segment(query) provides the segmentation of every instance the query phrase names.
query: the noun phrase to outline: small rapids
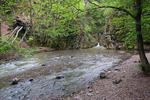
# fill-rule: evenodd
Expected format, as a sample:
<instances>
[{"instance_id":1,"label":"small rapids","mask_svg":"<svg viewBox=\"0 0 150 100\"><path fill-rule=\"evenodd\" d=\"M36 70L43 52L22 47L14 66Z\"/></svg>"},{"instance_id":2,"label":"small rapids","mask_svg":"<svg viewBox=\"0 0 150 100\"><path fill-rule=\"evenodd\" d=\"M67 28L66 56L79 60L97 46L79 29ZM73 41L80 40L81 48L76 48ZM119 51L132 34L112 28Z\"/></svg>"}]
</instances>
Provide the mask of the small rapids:
<instances>
[{"instance_id":1,"label":"small rapids","mask_svg":"<svg viewBox=\"0 0 150 100\"><path fill-rule=\"evenodd\" d=\"M99 76L100 72L106 71L108 69L117 64L123 59L129 56L131 54L125 53L120 53L119 51L107 50L103 50L99 48L90 48L92 49L78 50L70 50L60 51L50 52L40 53L33 56L29 58L26 58L21 60L15 61L5 64L0 65L0 79L6 78L17 74L22 75L22 74L31 70L40 68L42 69L47 68L48 74L44 73L44 74L33 78L35 79L32 82L28 80L20 82L19 83L19 84L6 87L5 88L1 87L0 92L0 100L35 100L40 99L44 100L51 99L57 99L62 97L63 96L67 96L79 91L88 87L88 83L94 79L95 78ZM55 77L59 77L57 76L62 76L62 78L58 79Z\"/></svg>"}]
</instances>

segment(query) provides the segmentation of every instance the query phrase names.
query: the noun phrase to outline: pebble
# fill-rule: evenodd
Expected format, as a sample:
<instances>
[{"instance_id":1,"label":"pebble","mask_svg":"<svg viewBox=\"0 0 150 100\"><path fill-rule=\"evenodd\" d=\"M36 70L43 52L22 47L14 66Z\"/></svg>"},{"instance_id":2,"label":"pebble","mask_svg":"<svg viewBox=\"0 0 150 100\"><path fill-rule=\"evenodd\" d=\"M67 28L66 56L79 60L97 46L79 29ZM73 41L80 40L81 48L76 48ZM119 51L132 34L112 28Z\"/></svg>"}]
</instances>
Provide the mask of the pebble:
<instances>
[{"instance_id":1,"label":"pebble","mask_svg":"<svg viewBox=\"0 0 150 100\"><path fill-rule=\"evenodd\" d=\"M15 79L12 79L12 81L11 85L15 85L19 83L17 82L21 81L17 78L13 78Z\"/></svg>"},{"instance_id":2,"label":"pebble","mask_svg":"<svg viewBox=\"0 0 150 100\"><path fill-rule=\"evenodd\" d=\"M56 79L61 79L65 77L63 76L56 76L55 80Z\"/></svg>"},{"instance_id":3,"label":"pebble","mask_svg":"<svg viewBox=\"0 0 150 100\"><path fill-rule=\"evenodd\" d=\"M74 56L71 56L72 59Z\"/></svg>"},{"instance_id":4,"label":"pebble","mask_svg":"<svg viewBox=\"0 0 150 100\"><path fill-rule=\"evenodd\" d=\"M96 94L100 93L98 92L100 91L96 91Z\"/></svg>"},{"instance_id":5,"label":"pebble","mask_svg":"<svg viewBox=\"0 0 150 100\"><path fill-rule=\"evenodd\" d=\"M108 74L112 72L110 71L107 72Z\"/></svg>"},{"instance_id":6,"label":"pebble","mask_svg":"<svg viewBox=\"0 0 150 100\"><path fill-rule=\"evenodd\" d=\"M42 64L41 66L46 66L46 64Z\"/></svg>"},{"instance_id":7,"label":"pebble","mask_svg":"<svg viewBox=\"0 0 150 100\"><path fill-rule=\"evenodd\" d=\"M89 92L93 92L93 90L91 89L89 89Z\"/></svg>"},{"instance_id":8,"label":"pebble","mask_svg":"<svg viewBox=\"0 0 150 100\"><path fill-rule=\"evenodd\" d=\"M91 93L87 93L87 96L93 96L93 94Z\"/></svg>"},{"instance_id":9,"label":"pebble","mask_svg":"<svg viewBox=\"0 0 150 100\"><path fill-rule=\"evenodd\" d=\"M120 69L116 68L115 67L115 71L120 71Z\"/></svg>"},{"instance_id":10,"label":"pebble","mask_svg":"<svg viewBox=\"0 0 150 100\"><path fill-rule=\"evenodd\" d=\"M29 79L30 83L31 82L35 79L30 78L32 79Z\"/></svg>"},{"instance_id":11,"label":"pebble","mask_svg":"<svg viewBox=\"0 0 150 100\"><path fill-rule=\"evenodd\" d=\"M106 74L103 72L101 73L100 74L100 79L102 79L106 78Z\"/></svg>"},{"instance_id":12,"label":"pebble","mask_svg":"<svg viewBox=\"0 0 150 100\"><path fill-rule=\"evenodd\" d=\"M114 84L118 84L123 80L119 79L116 79L112 81Z\"/></svg>"}]
</instances>

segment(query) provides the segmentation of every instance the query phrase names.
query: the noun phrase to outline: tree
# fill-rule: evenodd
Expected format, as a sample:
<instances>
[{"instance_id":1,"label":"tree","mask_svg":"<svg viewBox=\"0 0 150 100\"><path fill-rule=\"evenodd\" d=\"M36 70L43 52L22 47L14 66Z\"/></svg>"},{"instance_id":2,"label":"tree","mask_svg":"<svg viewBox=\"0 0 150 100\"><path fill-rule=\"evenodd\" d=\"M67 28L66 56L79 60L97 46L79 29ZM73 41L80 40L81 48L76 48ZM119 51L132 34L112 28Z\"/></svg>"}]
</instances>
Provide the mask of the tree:
<instances>
[{"instance_id":1,"label":"tree","mask_svg":"<svg viewBox=\"0 0 150 100\"><path fill-rule=\"evenodd\" d=\"M124 1L120 0L116 1L109 0L105 1L107 0L96 0L92 1L88 0L89 2L90 3L96 6L96 8L109 8L116 9L116 10L125 12L126 14L131 16L134 20L136 24L135 29L136 27L137 43L138 51L142 66L141 66L144 73L148 74L149 72L150 74L150 65L145 54L143 42L142 30L141 25L142 27L141 23L142 11L145 5L143 4L148 3L150 2L147 0L130 0ZM125 7L121 5L124 3L126 3L129 5ZM103 4L105 5L100 5ZM98 2L99 1L101 2Z\"/></svg>"},{"instance_id":2,"label":"tree","mask_svg":"<svg viewBox=\"0 0 150 100\"><path fill-rule=\"evenodd\" d=\"M32 0L28 1L30 2L30 35L33 35L33 20L32 22L33 18L32 15L33 17L32 10Z\"/></svg>"},{"instance_id":3,"label":"tree","mask_svg":"<svg viewBox=\"0 0 150 100\"><path fill-rule=\"evenodd\" d=\"M0 41L2 37L1 28L1 23L2 21L0 16Z\"/></svg>"},{"instance_id":4,"label":"tree","mask_svg":"<svg viewBox=\"0 0 150 100\"><path fill-rule=\"evenodd\" d=\"M16 0L1 0L0 3L0 40L2 36L1 29L2 21L6 20L8 18L4 15L9 15L11 12L14 7L15 9L16 4L17 4Z\"/></svg>"}]
</instances>

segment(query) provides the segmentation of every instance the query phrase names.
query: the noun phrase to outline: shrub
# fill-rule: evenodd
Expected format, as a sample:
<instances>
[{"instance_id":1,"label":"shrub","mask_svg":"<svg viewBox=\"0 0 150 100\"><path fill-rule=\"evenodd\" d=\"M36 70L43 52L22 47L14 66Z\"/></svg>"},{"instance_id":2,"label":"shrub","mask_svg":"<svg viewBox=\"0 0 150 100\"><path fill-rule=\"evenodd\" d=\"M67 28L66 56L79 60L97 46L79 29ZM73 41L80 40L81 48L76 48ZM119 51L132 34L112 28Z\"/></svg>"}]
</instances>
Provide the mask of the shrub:
<instances>
[{"instance_id":1,"label":"shrub","mask_svg":"<svg viewBox=\"0 0 150 100\"><path fill-rule=\"evenodd\" d=\"M13 48L13 44L12 43L5 40L0 40L0 53L1 55L9 53L12 49Z\"/></svg>"}]
</instances>

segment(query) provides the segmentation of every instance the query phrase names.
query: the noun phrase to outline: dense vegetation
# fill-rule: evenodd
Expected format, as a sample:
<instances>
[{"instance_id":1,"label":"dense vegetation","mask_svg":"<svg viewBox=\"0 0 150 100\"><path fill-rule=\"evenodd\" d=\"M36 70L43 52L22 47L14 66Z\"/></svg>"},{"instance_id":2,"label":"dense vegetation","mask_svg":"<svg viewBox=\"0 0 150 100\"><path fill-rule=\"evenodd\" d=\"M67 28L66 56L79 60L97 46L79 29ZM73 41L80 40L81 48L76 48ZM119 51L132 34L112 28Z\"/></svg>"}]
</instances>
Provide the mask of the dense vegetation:
<instances>
[{"instance_id":1,"label":"dense vegetation","mask_svg":"<svg viewBox=\"0 0 150 100\"><path fill-rule=\"evenodd\" d=\"M8 21L11 31L15 29L14 24L14 19L18 16L20 21L25 22L23 34L27 30L27 35L24 40L28 45L33 46L44 46L53 48L58 49L70 49L85 48L94 46L98 41L102 45L108 48L115 48L134 49L141 48L139 52L142 62L145 66L149 66L143 51L142 44L146 46L150 44L150 17L149 19L150 13L150 1L148 0L106 0L1 0L1 4L0 8L1 12L1 18L3 22ZM8 41L2 40L1 42L1 46L0 53L7 53L12 45ZM138 42L139 45L137 46L137 39L142 41ZM150 68L145 67L144 70L149 70ZM142 29L140 31L140 26L137 25L141 25ZM2 45L3 44L8 44L6 46ZM141 35L141 33L143 37L143 41Z\"/></svg>"}]
</instances>

